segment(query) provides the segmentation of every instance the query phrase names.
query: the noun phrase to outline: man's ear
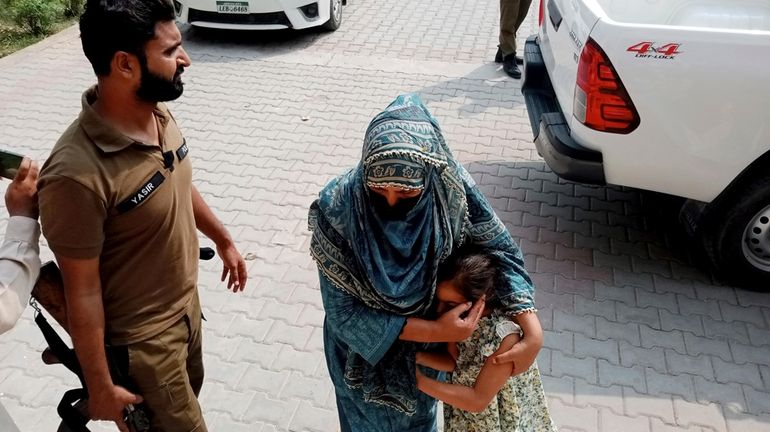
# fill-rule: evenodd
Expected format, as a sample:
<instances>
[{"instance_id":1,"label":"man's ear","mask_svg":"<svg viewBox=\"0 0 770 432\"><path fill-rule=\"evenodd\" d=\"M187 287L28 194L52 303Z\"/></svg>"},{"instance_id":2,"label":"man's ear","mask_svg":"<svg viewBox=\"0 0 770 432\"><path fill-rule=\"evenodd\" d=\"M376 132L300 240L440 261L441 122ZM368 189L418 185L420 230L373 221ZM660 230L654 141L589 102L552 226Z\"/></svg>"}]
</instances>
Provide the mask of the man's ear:
<instances>
[{"instance_id":1,"label":"man's ear","mask_svg":"<svg viewBox=\"0 0 770 432\"><path fill-rule=\"evenodd\" d=\"M111 67L112 67L111 71L128 79L141 76L139 60L136 55L123 51L117 51L113 57Z\"/></svg>"}]
</instances>

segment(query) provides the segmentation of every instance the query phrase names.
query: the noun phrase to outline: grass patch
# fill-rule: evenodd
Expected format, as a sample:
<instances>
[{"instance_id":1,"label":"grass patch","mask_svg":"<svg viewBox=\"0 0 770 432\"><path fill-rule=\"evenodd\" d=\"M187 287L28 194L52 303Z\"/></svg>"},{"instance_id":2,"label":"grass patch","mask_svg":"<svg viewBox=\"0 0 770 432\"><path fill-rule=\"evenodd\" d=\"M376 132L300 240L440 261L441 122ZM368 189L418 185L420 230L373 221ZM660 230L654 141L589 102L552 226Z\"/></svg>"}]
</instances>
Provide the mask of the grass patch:
<instances>
[{"instance_id":1,"label":"grass patch","mask_svg":"<svg viewBox=\"0 0 770 432\"><path fill-rule=\"evenodd\" d=\"M14 22L7 9L1 3L0 5L0 36L0 58L1 58L35 43L49 36L50 35L34 35L21 28ZM51 34L54 34L70 26L77 21L77 18L59 18L53 25L51 29Z\"/></svg>"}]
</instances>

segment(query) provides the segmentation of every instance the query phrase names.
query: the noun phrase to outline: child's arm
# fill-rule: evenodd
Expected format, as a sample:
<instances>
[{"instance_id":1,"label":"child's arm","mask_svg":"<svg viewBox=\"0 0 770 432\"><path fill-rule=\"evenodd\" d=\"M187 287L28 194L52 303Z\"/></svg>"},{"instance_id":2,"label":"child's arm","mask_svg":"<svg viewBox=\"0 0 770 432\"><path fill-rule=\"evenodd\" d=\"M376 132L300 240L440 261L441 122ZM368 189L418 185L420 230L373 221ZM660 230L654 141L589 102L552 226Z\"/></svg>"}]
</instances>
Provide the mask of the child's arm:
<instances>
[{"instance_id":1,"label":"child's arm","mask_svg":"<svg viewBox=\"0 0 770 432\"><path fill-rule=\"evenodd\" d=\"M455 342L449 342L447 345L447 350L451 357L456 361L459 355L459 351L457 347L457 343Z\"/></svg>"},{"instance_id":2,"label":"child's arm","mask_svg":"<svg viewBox=\"0 0 770 432\"><path fill-rule=\"evenodd\" d=\"M495 355L509 350L521 337L517 334L511 334L504 338L496 352L487 358L477 378L473 387L469 387L461 385L442 382L426 377L417 369L417 386L423 392L456 408L471 412L478 413L485 409L511 376L513 363L506 363L494 364L493 359Z\"/></svg>"},{"instance_id":3,"label":"child's arm","mask_svg":"<svg viewBox=\"0 0 770 432\"><path fill-rule=\"evenodd\" d=\"M417 352L415 360L417 364L439 371L450 372L454 371L456 364L455 359L451 356L449 352Z\"/></svg>"}]
</instances>

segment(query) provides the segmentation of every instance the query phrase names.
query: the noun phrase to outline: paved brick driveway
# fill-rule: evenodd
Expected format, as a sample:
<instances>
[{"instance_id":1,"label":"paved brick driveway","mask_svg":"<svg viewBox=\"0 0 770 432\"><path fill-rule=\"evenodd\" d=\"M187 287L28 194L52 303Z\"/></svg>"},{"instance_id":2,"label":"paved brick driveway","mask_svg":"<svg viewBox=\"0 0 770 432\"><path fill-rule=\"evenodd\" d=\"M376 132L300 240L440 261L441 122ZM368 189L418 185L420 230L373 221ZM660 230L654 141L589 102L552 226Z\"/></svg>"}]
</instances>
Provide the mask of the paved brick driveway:
<instances>
[{"instance_id":1,"label":"paved brick driveway","mask_svg":"<svg viewBox=\"0 0 770 432\"><path fill-rule=\"evenodd\" d=\"M489 61L495 52L497 2L350 0L341 29L335 33L228 33L185 30L185 45L195 62L186 74L187 92L172 108L193 150L196 184L233 233L244 253L252 253L250 286L244 295L229 294L217 280L218 265L205 263L199 278L207 321L204 342L207 381L201 398L211 431L336 431L335 405L323 362L321 328L323 318L315 269L307 253L306 208L328 178L356 163L366 122L400 92L419 92L442 123L453 152L464 162L521 245L538 288L537 300L547 341L539 359L553 415L563 431L643 432L672 431L770 431L770 297L717 285L701 264L697 249L688 244L676 224L675 199L613 187L589 187L557 180L534 150L518 81L510 80ZM0 61L0 144L43 160L58 136L79 111L79 94L95 80L80 50L76 29L70 29L32 48ZM43 342L28 313L18 328L0 338L0 399L24 431L55 431L55 403L74 380L58 367L43 366L38 357ZM521 33L530 33L535 16L533 12Z\"/></svg>"}]
</instances>

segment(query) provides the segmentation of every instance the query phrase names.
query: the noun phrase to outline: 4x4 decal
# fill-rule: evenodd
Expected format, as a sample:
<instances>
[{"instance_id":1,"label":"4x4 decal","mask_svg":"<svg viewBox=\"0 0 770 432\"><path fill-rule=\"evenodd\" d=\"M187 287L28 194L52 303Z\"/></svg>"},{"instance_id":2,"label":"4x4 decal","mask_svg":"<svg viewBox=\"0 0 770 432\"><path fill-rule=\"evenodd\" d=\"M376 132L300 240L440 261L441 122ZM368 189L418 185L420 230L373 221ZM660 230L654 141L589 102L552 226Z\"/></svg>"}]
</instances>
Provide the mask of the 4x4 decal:
<instances>
[{"instance_id":1,"label":"4x4 decal","mask_svg":"<svg viewBox=\"0 0 770 432\"><path fill-rule=\"evenodd\" d=\"M679 49L682 45L678 43L668 43L657 46L655 42L645 41L636 44L628 48L627 51L636 53L635 57L640 58L665 59L674 59L676 55L682 53Z\"/></svg>"}]
</instances>

